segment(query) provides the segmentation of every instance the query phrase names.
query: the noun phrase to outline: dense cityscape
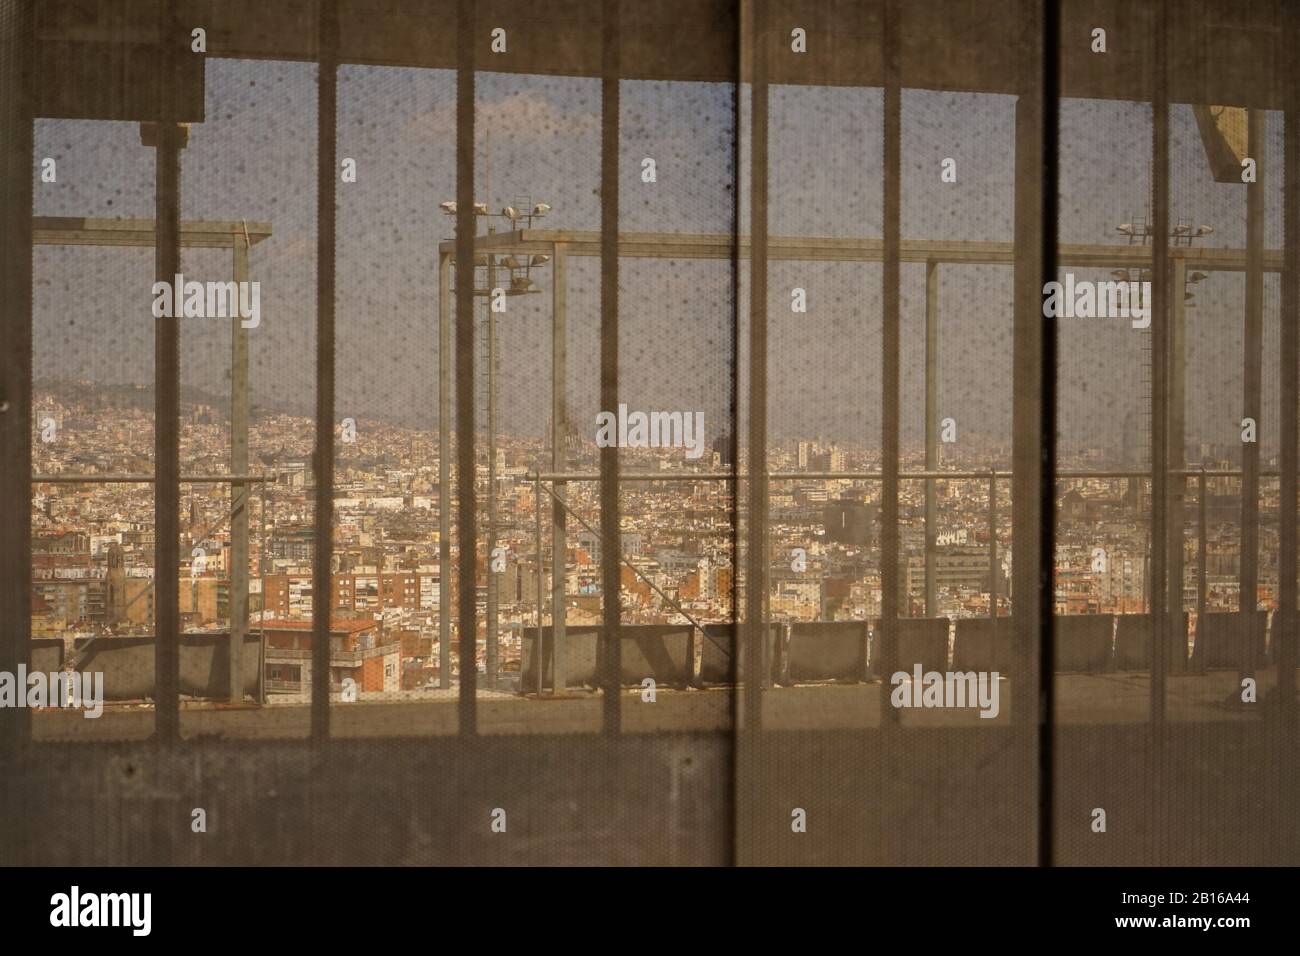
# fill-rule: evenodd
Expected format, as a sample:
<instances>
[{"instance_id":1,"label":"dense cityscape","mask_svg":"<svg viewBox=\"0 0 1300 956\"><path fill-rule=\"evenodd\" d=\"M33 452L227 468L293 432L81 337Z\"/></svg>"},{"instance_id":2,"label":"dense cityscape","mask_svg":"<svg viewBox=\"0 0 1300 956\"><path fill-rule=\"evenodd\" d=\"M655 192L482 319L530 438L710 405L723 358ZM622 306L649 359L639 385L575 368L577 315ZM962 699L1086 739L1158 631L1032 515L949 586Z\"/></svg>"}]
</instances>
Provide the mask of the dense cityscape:
<instances>
[{"instance_id":1,"label":"dense cityscape","mask_svg":"<svg viewBox=\"0 0 1300 956\"><path fill-rule=\"evenodd\" d=\"M152 441L147 391L79 384L38 388L33 501L33 638L62 638L70 654L92 637L149 635L153 628L153 496L149 483L42 483L38 477L149 475ZM332 609L332 687L353 675L363 694L414 692L439 684L439 533L438 432L364 420L337 447ZM772 621L870 621L880 615L881 589L876 538L879 480L818 475L879 471L879 453L811 438L774 444L770 470L811 477L775 478L772 483L769 612ZM691 462L679 448L622 450L626 471L700 474L699 480L623 484L621 619L631 625L730 621L734 588L729 483L714 476L725 473L727 450L715 441L711 454ZM264 677L270 700L293 701L309 686L313 535L312 420L278 411L253 418L250 428L250 471L267 480L250 486L249 628L265 635ZM1102 477L1059 480L1055 611L1059 614L1141 614L1146 605L1150 488L1142 478ZM487 667L489 581L497 588L500 689L518 689L523 628L536 625L539 574L534 482L527 475L549 452L539 437L497 436L497 560L479 548L477 670ZM1009 489L999 480L995 549L991 553L987 478L936 480L933 617L986 617L995 593L999 616L1012 613ZM180 610L186 634L228 633L231 579L228 483L182 485ZM587 523L569 520L565 566L566 622L573 626L600 624L601 606L598 484L583 480L566 484L567 506ZM1237 610L1239 565L1239 478L1206 478L1206 611ZM901 580L906 617L926 616L925 480L911 479L900 483ZM196 400L182 404L182 459L187 476L228 473L230 423L223 409ZM1260 608L1276 605L1278 493L1276 480L1261 485ZM1008 448L970 441L943 448L940 469L968 472L1007 468ZM1195 611L1198 595L1198 505L1194 478L1185 497L1183 608ZM1061 455L1062 471L1142 470L1135 440L1116 455L1092 448ZM1236 467L1231 450L1203 444L1186 450L1191 465L1224 470ZM551 587L550 499L544 502L541 580L545 599ZM596 445L588 435L570 461L574 471L596 469ZM453 609L452 678L460 671L454 613L458 583L453 577L447 597ZM904 445L903 473L924 469L923 451ZM487 499L488 467L484 455L477 466L480 515Z\"/></svg>"}]
</instances>

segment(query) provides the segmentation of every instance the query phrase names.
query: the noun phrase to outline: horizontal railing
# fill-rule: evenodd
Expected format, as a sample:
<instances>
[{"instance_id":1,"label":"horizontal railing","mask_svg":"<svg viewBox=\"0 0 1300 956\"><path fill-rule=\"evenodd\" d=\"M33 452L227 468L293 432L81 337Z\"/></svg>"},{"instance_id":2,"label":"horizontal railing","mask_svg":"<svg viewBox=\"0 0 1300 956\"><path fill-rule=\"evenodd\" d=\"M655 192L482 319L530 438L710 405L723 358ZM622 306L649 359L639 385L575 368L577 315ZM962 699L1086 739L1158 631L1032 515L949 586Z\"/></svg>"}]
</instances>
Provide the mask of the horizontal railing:
<instances>
[{"instance_id":1,"label":"horizontal railing","mask_svg":"<svg viewBox=\"0 0 1300 956\"><path fill-rule=\"evenodd\" d=\"M341 664L352 665L359 664L365 660L400 650L400 643L393 643L361 650L347 651L330 650L330 666L336 666ZM267 645L266 656L268 662L276 660L310 660L313 652L309 649L285 648L277 648Z\"/></svg>"},{"instance_id":2,"label":"horizontal railing","mask_svg":"<svg viewBox=\"0 0 1300 956\"><path fill-rule=\"evenodd\" d=\"M747 480L754 476L747 472L619 472L618 481L642 481ZM770 480L836 480L883 480L883 471L771 471L758 475ZM949 479L960 480L981 480L1011 478L1012 471L984 470L940 471L904 471L899 473L900 480ZM1148 470L1055 471L1055 476L1060 479L1151 477L1152 472ZM527 481L564 482L598 481L601 477L599 472L529 472L525 476ZM1235 477L1244 475L1241 469L1184 469L1169 469L1165 474L1178 477ZM1260 469L1260 477L1279 477L1281 472L1276 469Z\"/></svg>"},{"instance_id":3,"label":"horizontal railing","mask_svg":"<svg viewBox=\"0 0 1300 956\"><path fill-rule=\"evenodd\" d=\"M988 482L986 500L989 541L989 617L996 621L1000 614L996 583L998 558L997 525L997 485L1000 480L1012 478L1012 471L986 470L924 470L899 472L899 480L979 480ZM1208 600L1206 479L1213 477L1244 477L1243 469L1196 468L1168 469L1165 474L1172 477L1197 480L1199 508L1198 523L1198 564L1196 610L1198 621L1204 618ZM544 602L541 574L542 531L540 517L543 485L600 481L600 472L547 472L528 470L525 479L535 485L539 520L535 531L538 565L537 626L541 626ZM619 472L618 482L695 481L743 481L754 477L750 472ZM820 480L849 480L882 481L884 476L880 471L770 471L760 476L775 481ZM1054 475L1061 480L1084 480L1092 478L1152 478L1152 470L1122 469L1058 470ZM646 582L677 612L697 627L699 623L676 602L668 598L619 547L615 547L620 561ZM548 488L551 498L593 533L594 529ZM1259 477L1280 477L1280 471L1273 469L1259 469ZM1181 612L1183 584L1180 580L1177 584ZM1147 580L1145 587L1149 593L1150 584ZM931 553L927 546L927 560Z\"/></svg>"}]
</instances>

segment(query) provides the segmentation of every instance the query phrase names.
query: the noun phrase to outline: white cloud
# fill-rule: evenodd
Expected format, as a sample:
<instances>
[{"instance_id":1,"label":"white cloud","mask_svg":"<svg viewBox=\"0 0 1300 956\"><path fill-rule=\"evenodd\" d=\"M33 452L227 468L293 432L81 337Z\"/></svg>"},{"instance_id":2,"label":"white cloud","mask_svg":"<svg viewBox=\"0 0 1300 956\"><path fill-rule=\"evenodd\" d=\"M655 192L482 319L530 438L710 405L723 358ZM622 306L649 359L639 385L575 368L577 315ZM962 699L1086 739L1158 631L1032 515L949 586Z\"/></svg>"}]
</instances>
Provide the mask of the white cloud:
<instances>
[{"instance_id":1,"label":"white cloud","mask_svg":"<svg viewBox=\"0 0 1300 956\"><path fill-rule=\"evenodd\" d=\"M477 104L475 124L478 131L489 129L496 135L520 138L551 139L600 129L600 114L594 109L564 110L558 106L554 98L536 91L524 91L510 94L495 101L481 101ZM408 122L402 132L416 139L440 138L455 135L456 118L454 104L448 104L417 116Z\"/></svg>"}]
</instances>

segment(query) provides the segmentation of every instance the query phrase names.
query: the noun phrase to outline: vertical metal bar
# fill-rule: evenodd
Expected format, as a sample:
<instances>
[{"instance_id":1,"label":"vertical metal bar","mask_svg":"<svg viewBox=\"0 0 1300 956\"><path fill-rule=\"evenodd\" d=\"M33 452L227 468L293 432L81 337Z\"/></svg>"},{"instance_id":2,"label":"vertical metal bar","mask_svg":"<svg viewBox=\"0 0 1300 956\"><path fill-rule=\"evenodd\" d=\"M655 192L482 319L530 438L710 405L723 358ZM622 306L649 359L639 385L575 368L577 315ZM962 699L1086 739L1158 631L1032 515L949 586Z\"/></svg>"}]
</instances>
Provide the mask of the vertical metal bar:
<instances>
[{"instance_id":1,"label":"vertical metal bar","mask_svg":"<svg viewBox=\"0 0 1300 956\"><path fill-rule=\"evenodd\" d=\"M1267 167L1265 152L1265 117L1262 110L1251 107L1248 111L1248 147L1256 165L1256 182L1246 185L1246 295L1244 325L1243 390L1243 417L1250 417L1256 424L1256 441L1243 443L1243 459L1239 604L1247 649L1240 676L1254 678L1257 665L1255 617L1258 601L1259 497L1260 443L1262 436L1263 263L1265 214L1264 183Z\"/></svg>"},{"instance_id":2,"label":"vertical metal bar","mask_svg":"<svg viewBox=\"0 0 1300 956\"><path fill-rule=\"evenodd\" d=\"M601 409L617 411L619 398L619 222L620 8L620 0L604 0L603 9L602 129L601 136L601 275L600 373ZM603 665L603 730L606 735L618 735L621 725L621 619L619 460L617 445L600 449L600 499Z\"/></svg>"},{"instance_id":3,"label":"vertical metal bar","mask_svg":"<svg viewBox=\"0 0 1300 956\"><path fill-rule=\"evenodd\" d=\"M487 340L488 468L486 553L488 561L486 606L485 663L485 683L490 688L496 685L498 643L497 645L499 576L493 567L497 544L497 528L498 514L496 461L497 453L497 322L493 304L493 291L496 281L495 254L489 253L487 259ZM485 200L491 202L490 195Z\"/></svg>"},{"instance_id":4,"label":"vertical metal bar","mask_svg":"<svg viewBox=\"0 0 1300 956\"><path fill-rule=\"evenodd\" d=\"M898 670L899 564L899 441L901 229L901 67L899 0L885 0L882 41L884 70L883 164L883 255L882 272L883 294L882 333L882 468L880 571L882 587L881 613L883 672L886 676ZM880 687L882 728L898 724L900 714L889 702L891 684L885 679Z\"/></svg>"},{"instance_id":5,"label":"vertical metal bar","mask_svg":"<svg viewBox=\"0 0 1300 956\"><path fill-rule=\"evenodd\" d=\"M1186 309L1185 305L1186 259L1178 254L1171 261L1170 316L1168 351L1169 416L1168 423L1168 468L1171 473L1185 470L1185 344ZM1168 611L1170 643L1167 649L1174 657L1172 662L1180 663L1186 660L1186 633L1182 626L1184 610L1184 544L1187 476L1180 474L1171 478L1168 490L1169 496L1167 537Z\"/></svg>"},{"instance_id":6,"label":"vertical metal bar","mask_svg":"<svg viewBox=\"0 0 1300 956\"><path fill-rule=\"evenodd\" d=\"M1278 669L1277 692L1281 699L1280 712L1283 729L1292 731L1296 725L1297 614L1297 489L1300 485L1300 457L1297 452L1300 378L1300 69L1294 68L1300 45L1300 8L1293 4L1285 9L1286 49L1290 51L1292 66L1284 94L1284 260L1281 280L1280 405L1280 516L1278 613L1273 638L1273 655Z\"/></svg>"},{"instance_id":7,"label":"vertical metal bar","mask_svg":"<svg viewBox=\"0 0 1300 956\"><path fill-rule=\"evenodd\" d=\"M930 259L926 264L925 361L925 467L927 472L937 471L939 458L939 396L938 373L939 369L938 262ZM936 569L937 510L935 478L926 478L925 486L925 615L931 617L938 615Z\"/></svg>"},{"instance_id":8,"label":"vertical metal bar","mask_svg":"<svg viewBox=\"0 0 1300 956\"><path fill-rule=\"evenodd\" d=\"M1055 5L1025 0L1021 3L1020 72L1015 118L1014 278L1013 362L1012 540L1020 555L1013 563L1013 649L1010 668L1013 693L1012 722L1026 734L1037 724L1038 791L1037 844L1039 865L1051 865L1053 853L1052 802L1054 789L1052 735L1054 680L1053 611L1054 582L1055 362L1055 323L1043 322L1041 289L1055 278L1057 184L1056 171L1058 22Z\"/></svg>"},{"instance_id":9,"label":"vertical metal bar","mask_svg":"<svg viewBox=\"0 0 1300 956\"><path fill-rule=\"evenodd\" d=\"M1168 9L1158 6L1152 24L1154 49L1152 59L1152 219L1151 390L1151 469L1152 497L1149 595L1153 633L1150 696L1150 722L1158 740L1164 731L1166 676L1169 654L1168 584L1167 569L1168 545L1168 473L1169 449L1168 410L1169 395L1168 380L1170 311L1169 212L1169 116L1167 62Z\"/></svg>"},{"instance_id":10,"label":"vertical metal bar","mask_svg":"<svg viewBox=\"0 0 1300 956\"><path fill-rule=\"evenodd\" d=\"M744 200L741 189L745 123L743 89L748 67L752 10L750 0L738 0L735 7L735 51L737 72L733 95L732 181L731 316L730 343L733 362L728 387L730 433L727 440L729 478L726 482L731 521L729 539L731 557L729 634L726 648L731 682L735 683L741 651L740 628L741 588L740 573L742 541L740 487L740 428L742 317L742 279L740 265L742 250L742 216ZM732 809L730 859L734 866L741 864L740 837L748 823L744 808L738 803L742 758L739 735L741 694L732 692L729 703L732 724L731 771L725 782L728 789L726 805ZM701 642L708 638L700 628L697 637Z\"/></svg>"},{"instance_id":11,"label":"vertical metal bar","mask_svg":"<svg viewBox=\"0 0 1300 956\"><path fill-rule=\"evenodd\" d=\"M1033 519L1037 522L1039 681L1039 864L1051 866L1055 858L1053 842L1055 745L1054 733L1055 665L1054 623L1055 551L1055 497L1057 449L1056 377L1057 373L1057 324L1039 322L1040 309L1036 295L1033 312L1018 313L1017 321L1032 319L1040 324L1039 445L1038 505ZM1060 42L1060 10L1050 2L1041 7L1037 70L1040 80L1038 151L1040 182L1037 192L1039 221L1038 286L1042 288L1056 277L1057 258L1059 95L1058 53Z\"/></svg>"},{"instance_id":12,"label":"vertical metal bar","mask_svg":"<svg viewBox=\"0 0 1300 956\"><path fill-rule=\"evenodd\" d=\"M179 316L155 321L155 734L162 743L179 739L179 648L180 640L179 587ZM157 129L156 152L155 238L156 280L172 283L180 272L180 169L181 129L173 120L174 95L171 82L165 82L162 95L163 109ZM164 6L162 68L170 79L176 62L178 38L175 10Z\"/></svg>"},{"instance_id":13,"label":"vertical metal bar","mask_svg":"<svg viewBox=\"0 0 1300 956\"><path fill-rule=\"evenodd\" d=\"M474 295L476 217L474 207L475 93L474 3L470 0L458 0L457 134L456 293L456 389L458 520L458 606L459 670L458 709L460 734L470 736L476 734L476 593L478 548L476 510Z\"/></svg>"},{"instance_id":14,"label":"vertical metal bar","mask_svg":"<svg viewBox=\"0 0 1300 956\"><path fill-rule=\"evenodd\" d=\"M318 744L329 737L330 639L332 611L332 581L335 387L335 263L337 159L336 155L338 14L336 0L319 0L318 100L317 239L316 398L314 474L314 502L311 737Z\"/></svg>"},{"instance_id":15,"label":"vertical metal bar","mask_svg":"<svg viewBox=\"0 0 1300 956\"><path fill-rule=\"evenodd\" d=\"M230 630L229 664L230 674L229 697L232 704L242 703L243 699L242 657L244 638L248 631L249 551L249 485L243 482L233 482L230 487L231 505L231 556L229 604ZM244 475L248 470L248 445L249 411L248 376L249 355L247 330L237 308L231 322L232 349L231 380L231 472ZM243 235L235 237L233 244L233 274L238 289L249 280L249 245Z\"/></svg>"},{"instance_id":16,"label":"vertical metal bar","mask_svg":"<svg viewBox=\"0 0 1300 956\"><path fill-rule=\"evenodd\" d=\"M269 493L268 482L258 483L260 539L259 544L259 585L261 597L261 609L259 617L258 673L257 686L257 701L259 705L266 705L266 667L265 652L266 648L265 623L267 615L266 596L266 572L269 562L269 556L267 536L268 522L268 501Z\"/></svg>"},{"instance_id":17,"label":"vertical metal bar","mask_svg":"<svg viewBox=\"0 0 1300 956\"><path fill-rule=\"evenodd\" d=\"M567 470L566 384L567 380L566 265L566 247L561 243L555 243L552 252L553 295L552 310L552 469L556 474ZM552 510L552 616L553 638L553 691L558 694L566 689L564 659L566 605L567 545L565 499L565 483L557 480L553 485L554 498Z\"/></svg>"},{"instance_id":18,"label":"vertical metal bar","mask_svg":"<svg viewBox=\"0 0 1300 956\"><path fill-rule=\"evenodd\" d=\"M767 0L752 0L751 64L750 225L751 230L748 429L748 494L746 513L748 540L745 560L744 645L744 733L753 740L761 729L764 676L764 655L767 627L764 613L768 570L767 522L768 517L767 406L768 372L768 124L769 94L767 78Z\"/></svg>"},{"instance_id":19,"label":"vertical metal bar","mask_svg":"<svg viewBox=\"0 0 1300 956\"><path fill-rule=\"evenodd\" d=\"M1168 558L1169 544L1169 439L1170 283L1169 238L1170 112L1169 108L1168 39L1172 19L1166 2L1152 6L1150 80L1152 111L1151 234L1152 240L1150 334L1151 351L1150 434L1151 506L1147 586L1152 630L1149 701L1149 730L1154 749L1146 787L1147 801L1146 813L1157 826L1166 818L1161 804L1166 784L1166 700L1170 639Z\"/></svg>"},{"instance_id":20,"label":"vertical metal bar","mask_svg":"<svg viewBox=\"0 0 1300 956\"><path fill-rule=\"evenodd\" d=\"M439 687L445 690L450 688L451 672L451 584L452 580L451 553L451 518L452 498L450 454L452 354L450 309L451 255L443 252L439 259L439 339L439 485L440 491L439 514Z\"/></svg>"},{"instance_id":21,"label":"vertical metal bar","mask_svg":"<svg viewBox=\"0 0 1300 956\"><path fill-rule=\"evenodd\" d=\"M9 3L0 12L0 144L0 286L0 302L6 303L0 317L0 443L5 450L5 465L0 470L0 499L22 509L13 519L0 522L0 669L14 674L29 662L32 565L30 506L32 494L32 372L33 350L32 313L32 229L34 137L32 64L34 3ZM30 708L0 708L0 762L14 756L30 735ZM18 826L0 826L0 847L17 836ZM4 815L7 820L21 819L20 810L9 803ZM19 789L0 785L0 800ZM7 781L13 779L5 772L0 774Z\"/></svg>"},{"instance_id":22,"label":"vertical metal bar","mask_svg":"<svg viewBox=\"0 0 1300 956\"><path fill-rule=\"evenodd\" d=\"M533 656L537 672L537 693L539 697L544 691L543 621L545 586L543 564L543 521L542 517L543 499L541 477L538 473L534 479L536 542L536 591L537 609L536 613L537 627L536 639L533 648ZM521 674L521 692L522 688L522 672Z\"/></svg>"}]
</instances>

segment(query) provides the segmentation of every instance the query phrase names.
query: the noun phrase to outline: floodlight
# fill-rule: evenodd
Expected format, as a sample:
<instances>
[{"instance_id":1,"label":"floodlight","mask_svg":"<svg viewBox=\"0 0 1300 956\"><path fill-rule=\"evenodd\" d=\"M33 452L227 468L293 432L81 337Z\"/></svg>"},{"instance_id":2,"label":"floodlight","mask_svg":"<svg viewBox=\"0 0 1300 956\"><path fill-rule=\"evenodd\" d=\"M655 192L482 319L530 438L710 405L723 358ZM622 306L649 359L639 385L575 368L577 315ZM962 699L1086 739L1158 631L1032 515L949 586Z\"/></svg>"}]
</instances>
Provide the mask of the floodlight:
<instances>
[{"instance_id":1,"label":"floodlight","mask_svg":"<svg viewBox=\"0 0 1300 956\"><path fill-rule=\"evenodd\" d=\"M550 212L552 207L546 203L538 203L533 207L532 215L538 217L542 216Z\"/></svg>"},{"instance_id":2,"label":"floodlight","mask_svg":"<svg viewBox=\"0 0 1300 956\"><path fill-rule=\"evenodd\" d=\"M446 201L441 203L440 207L445 214L451 215L455 215L457 211L457 202L453 200L454 201Z\"/></svg>"}]
</instances>

